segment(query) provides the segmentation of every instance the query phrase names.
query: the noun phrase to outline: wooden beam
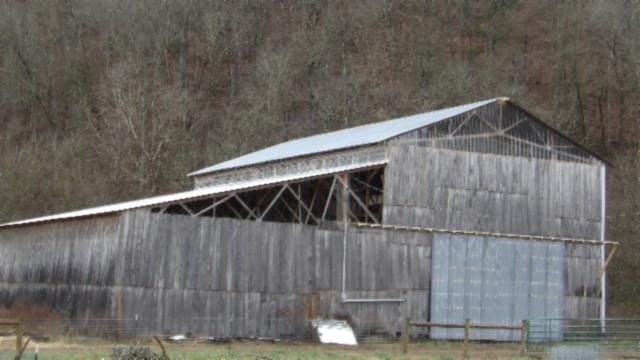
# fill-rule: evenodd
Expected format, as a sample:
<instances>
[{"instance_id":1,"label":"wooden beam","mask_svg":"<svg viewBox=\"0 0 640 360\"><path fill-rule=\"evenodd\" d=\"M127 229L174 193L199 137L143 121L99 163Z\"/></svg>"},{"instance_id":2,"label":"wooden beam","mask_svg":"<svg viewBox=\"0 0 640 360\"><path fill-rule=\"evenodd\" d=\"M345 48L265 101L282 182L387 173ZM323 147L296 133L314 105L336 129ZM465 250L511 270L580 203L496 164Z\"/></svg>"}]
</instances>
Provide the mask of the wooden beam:
<instances>
[{"instance_id":1,"label":"wooden beam","mask_svg":"<svg viewBox=\"0 0 640 360\"><path fill-rule=\"evenodd\" d=\"M228 201L224 203L234 214L239 219L243 219L243 217Z\"/></svg>"},{"instance_id":2,"label":"wooden beam","mask_svg":"<svg viewBox=\"0 0 640 360\"><path fill-rule=\"evenodd\" d=\"M183 203L179 203L179 206L184 209L184 210L188 212L188 214L192 216L194 215L193 211L186 206L187 205Z\"/></svg>"},{"instance_id":3,"label":"wooden beam","mask_svg":"<svg viewBox=\"0 0 640 360\"><path fill-rule=\"evenodd\" d=\"M509 126L500 130L500 133L505 133L510 130L521 124L522 122L526 120L526 118L519 118L516 122Z\"/></svg>"},{"instance_id":4,"label":"wooden beam","mask_svg":"<svg viewBox=\"0 0 640 360\"><path fill-rule=\"evenodd\" d=\"M281 211L276 208L274 208L273 211L275 211L280 217L283 222L289 222L287 218Z\"/></svg>"},{"instance_id":5,"label":"wooden beam","mask_svg":"<svg viewBox=\"0 0 640 360\"><path fill-rule=\"evenodd\" d=\"M459 131L464 125L468 123L468 122L472 117L476 115L476 112L474 111L467 116L453 131L448 134L449 137L453 137L455 133Z\"/></svg>"},{"instance_id":6,"label":"wooden beam","mask_svg":"<svg viewBox=\"0 0 640 360\"><path fill-rule=\"evenodd\" d=\"M326 214L332 198L337 179L337 176L334 176L332 181L324 208L322 213L321 220L324 221L326 217Z\"/></svg>"},{"instance_id":7,"label":"wooden beam","mask_svg":"<svg viewBox=\"0 0 640 360\"><path fill-rule=\"evenodd\" d=\"M311 202L309 206L311 210L313 210L319 189L322 182L321 178L320 180L319 178L315 187L314 192L312 197ZM308 212L304 223L307 224L311 215L312 215L312 211Z\"/></svg>"},{"instance_id":8,"label":"wooden beam","mask_svg":"<svg viewBox=\"0 0 640 360\"><path fill-rule=\"evenodd\" d=\"M608 244L617 245L620 243L613 241L607 241L584 239L571 238L553 237L533 235L528 235L501 233L475 231L455 230L431 228L416 227L397 225L374 224L360 223L353 223L352 225L356 227L365 228L387 230L401 231L448 234L473 236L492 237L510 239L537 240L541 241L564 242L600 246L603 244Z\"/></svg>"},{"instance_id":9,"label":"wooden beam","mask_svg":"<svg viewBox=\"0 0 640 360\"><path fill-rule=\"evenodd\" d=\"M282 201L281 201L293 216L296 221L297 222L301 223L301 219L299 218L298 217L297 212L292 208L291 207L284 198L281 198ZM288 188L288 185L285 185L286 188Z\"/></svg>"},{"instance_id":10,"label":"wooden beam","mask_svg":"<svg viewBox=\"0 0 640 360\"><path fill-rule=\"evenodd\" d=\"M618 244L614 245L607 258L603 265L603 266L597 278L599 280L606 271L610 262L611 261L619 246Z\"/></svg>"},{"instance_id":11,"label":"wooden beam","mask_svg":"<svg viewBox=\"0 0 640 360\"><path fill-rule=\"evenodd\" d=\"M273 189L274 188L269 188L267 189L266 189L260 198L257 202L254 208L253 209L255 214L260 215L260 208L264 202L269 196Z\"/></svg>"},{"instance_id":12,"label":"wooden beam","mask_svg":"<svg viewBox=\"0 0 640 360\"><path fill-rule=\"evenodd\" d=\"M352 179L360 184L364 185L366 187L364 188L370 189L368 188L375 190L379 192L382 192L382 189L376 187L368 183L354 177Z\"/></svg>"},{"instance_id":13,"label":"wooden beam","mask_svg":"<svg viewBox=\"0 0 640 360\"><path fill-rule=\"evenodd\" d=\"M255 220L256 219L257 219L256 215L254 213L248 205L241 199L237 193L235 195L234 193L234 198L247 210L249 214L248 214L247 218L248 220L250 216L253 216Z\"/></svg>"},{"instance_id":14,"label":"wooden beam","mask_svg":"<svg viewBox=\"0 0 640 360\"><path fill-rule=\"evenodd\" d=\"M316 223L316 224L319 223L318 219L313 215L307 206L304 202L288 184L287 186L292 195L298 200L299 206L302 206L308 213L311 217ZM301 216L300 219L301 221Z\"/></svg>"},{"instance_id":15,"label":"wooden beam","mask_svg":"<svg viewBox=\"0 0 640 360\"><path fill-rule=\"evenodd\" d=\"M212 209L213 209L222 203L234 196L234 194L230 194L222 199L217 201L214 200L213 204L207 207L195 214L193 215L195 216L199 216Z\"/></svg>"},{"instance_id":16,"label":"wooden beam","mask_svg":"<svg viewBox=\"0 0 640 360\"><path fill-rule=\"evenodd\" d=\"M380 223L375 215L374 216L368 208L356 194L350 189L348 189L349 192L351 196L360 206L366 213L374 222L374 223L378 224Z\"/></svg>"},{"instance_id":17,"label":"wooden beam","mask_svg":"<svg viewBox=\"0 0 640 360\"><path fill-rule=\"evenodd\" d=\"M265 210L258 219L260 222L265 217L286 189L286 185L283 185L281 188L269 204Z\"/></svg>"}]
</instances>

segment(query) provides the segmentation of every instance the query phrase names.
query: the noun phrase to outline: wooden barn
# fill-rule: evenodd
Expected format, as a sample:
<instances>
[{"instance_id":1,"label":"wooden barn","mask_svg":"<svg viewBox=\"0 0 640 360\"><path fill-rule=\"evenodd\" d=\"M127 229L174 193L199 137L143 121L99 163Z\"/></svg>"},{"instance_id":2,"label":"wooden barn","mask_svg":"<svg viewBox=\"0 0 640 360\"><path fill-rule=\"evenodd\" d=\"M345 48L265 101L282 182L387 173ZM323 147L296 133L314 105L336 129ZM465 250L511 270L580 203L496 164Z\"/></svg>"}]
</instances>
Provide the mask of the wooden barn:
<instances>
[{"instance_id":1,"label":"wooden barn","mask_svg":"<svg viewBox=\"0 0 640 360\"><path fill-rule=\"evenodd\" d=\"M504 97L284 142L189 174L195 187L184 192L8 223L0 226L0 305L10 309L25 300L80 323L94 319L135 319L139 332L186 332L209 336L294 336L307 330L311 319L348 318L357 332L399 335L404 320L462 323L467 318L476 323L513 324L525 319L603 317L606 309L605 275L601 275L605 252L606 163ZM519 336L508 331L485 330L473 333L478 338L506 340ZM459 338L461 330L433 329L431 338Z\"/></svg>"}]
</instances>

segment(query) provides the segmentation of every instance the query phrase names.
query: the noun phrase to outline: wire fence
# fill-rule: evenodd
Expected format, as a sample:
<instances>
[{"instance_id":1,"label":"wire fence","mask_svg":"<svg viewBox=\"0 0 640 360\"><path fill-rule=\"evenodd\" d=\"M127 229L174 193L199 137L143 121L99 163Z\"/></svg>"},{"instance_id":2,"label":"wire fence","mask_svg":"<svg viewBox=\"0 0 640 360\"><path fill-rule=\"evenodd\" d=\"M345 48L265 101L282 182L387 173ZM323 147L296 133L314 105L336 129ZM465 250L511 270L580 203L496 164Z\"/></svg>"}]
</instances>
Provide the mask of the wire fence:
<instances>
[{"instance_id":1,"label":"wire fence","mask_svg":"<svg viewBox=\"0 0 640 360\"><path fill-rule=\"evenodd\" d=\"M156 336L169 341L182 341L189 340L215 343L241 339L280 342L305 342L318 340L318 335L310 321L286 317L257 320L253 318L195 317L186 321L181 319L169 329L148 329L149 322L134 318L112 319L85 319L24 320L20 321L25 337L42 342L52 341L60 339L73 342L94 342L99 341L126 342L141 338ZM389 328L389 324L381 321L360 321L356 324L347 321L352 327L355 336L360 342L397 343L401 338L403 329L401 320L397 325ZM0 336L12 336L14 332L0 330Z\"/></svg>"},{"instance_id":2,"label":"wire fence","mask_svg":"<svg viewBox=\"0 0 640 360\"><path fill-rule=\"evenodd\" d=\"M564 348L571 347L574 352L580 349L594 349L601 353L629 353L640 354L640 319L564 319L547 318L543 319L534 319L529 322L527 341L527 349L529 353L553 352L555 348Z\"/></svg>"},{"instance_id":3,"label":"wire fence","mask_svg":"<svg viewBox=\"0 0 640 360\"><path fill-rule=\"evenodd\" d=\"M464 333L464 340L450 341L451 347L466 354L470 344L472 354L474 344L487 343L476 335L488 329L502 329L513 332L521 341L510 342L510 349L516 356L543 356L560 359L557 354L565 353L570 354L598 352L612 354L619 353L640 358L640 319L536 319L518 324L497 325L467 322L463 324L443 324L407 321L389 324L378 321L349 321L359 344L394 344L399 347L408 348L411 353L421 351L425 344L434 343L432 328L445 328L458 329ZM38 344L60 342L83 344L127 344L140 341L150 341L154 335L166 342L211 344L226 343L238 340L255 340L281 343L318 342L318 331L306 320L286 317L263 319L243 318L197 317L174 326L180 330L146 330L141 319L84 319L28 320L20 321L20 325L7 328L0 327L0 337L22 337L21 341L10 340L23 345L28 341ZM14 344L7 340L4 351L14 351Z\"/></svg>"}]
</instances>

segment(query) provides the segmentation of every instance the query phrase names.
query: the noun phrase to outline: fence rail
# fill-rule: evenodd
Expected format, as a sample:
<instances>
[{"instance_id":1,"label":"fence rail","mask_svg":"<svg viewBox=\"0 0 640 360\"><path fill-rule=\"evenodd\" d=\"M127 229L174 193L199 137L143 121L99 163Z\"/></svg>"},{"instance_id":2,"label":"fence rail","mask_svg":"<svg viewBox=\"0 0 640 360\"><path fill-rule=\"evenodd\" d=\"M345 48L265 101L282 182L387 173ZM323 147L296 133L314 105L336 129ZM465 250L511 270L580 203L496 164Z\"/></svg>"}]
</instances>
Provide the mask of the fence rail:
<instances>
[{"instance_id":1,"label":"fence rail","mask_svg":"<svg viewBox=\"0 0 640 360\"><path fill-rule=\"evenodd\" d=\"M520 331L520 353L524 355L526 348L526 344L528 324L526 320L522 320L521 324L515 325L493 324L487 324L473 323L468 319L462 324L423 322L411 322L410 319L406 319L404 328L402 341L403 343L403 353L408 353L408 347L411 336L411 327L438 328L460 328L464 329L463 351L463 357L468 357L469 349L469 343L471 336L471 330L474 329L511 330Z\"/></svg>"},{"instance_id":2,"label":"fence rail","mask_svg":"<svg viewBox=\"0 0 640 360\"><path fill-rule=\"evenodd\" d=\"M640 352L640 319L575 319L545 318L530 320L527 339L527 352L538 352L545 351L549 348L562 344L595 346L600 352Z\"/></svg>"},{"instance_id":3,"label":"fence rail","mask_svg":"<svg viewBox=\"0 0 640 360\"><path fill-rule=\"evenodd\" d=\"M12 329L15 333L16 339L15 349L16 353L15 359L20 360L20 359L30 340L29 338L23 344L23 333L24 327L23 323L21 319L16 320L10 319L0 319L0 328L4 327L8 327Z\"/></svg>"},{"instance_id":4,"label":"fence rail","mask_svg":"<svg viewBox=\"0 0 640 360\"><path fill-rule=\"evenodd\" d=\"M431 329L435 328L464 329L464 339L461 345L464 355L468 355L471 345L484 330L500 330L518 332L520 336L514 338L511 349L516 352L516 343L520 353L546 353L562 346L587 347L597 348L599 352L615 353L620 352L640 354L640 319L577 319L546 318L524 321L519 324L495 324L475 323L469 320L462 323L447 323L412 321L411 319L399 320L391 329L381 326L385 324L372 321L359 321L354 327L355 337L362 343L400 343L404 352L408 352L409 345L433 339ZM90 343L104 340L116 342L125 342L155 335L168 340L178 334L175 329L149 332L141 328L137 319L65 319L17 319L0 319L0 329L16 336L15 353L23 351L28 341L39 343L49 341L49 338L62 338L71 342ZM294 324L298 319L285 317L268 319L269 329L263 329L254 336L246 336L246 324L255 324L250 318L201 317L192 319L182 327L182 332L189 340L211 343L231 340L236 338L235 334L243 334L243 338L248 339L284 341L316 341L317 339L311 327L304 329Z\"/></svg>"}]
</instances>

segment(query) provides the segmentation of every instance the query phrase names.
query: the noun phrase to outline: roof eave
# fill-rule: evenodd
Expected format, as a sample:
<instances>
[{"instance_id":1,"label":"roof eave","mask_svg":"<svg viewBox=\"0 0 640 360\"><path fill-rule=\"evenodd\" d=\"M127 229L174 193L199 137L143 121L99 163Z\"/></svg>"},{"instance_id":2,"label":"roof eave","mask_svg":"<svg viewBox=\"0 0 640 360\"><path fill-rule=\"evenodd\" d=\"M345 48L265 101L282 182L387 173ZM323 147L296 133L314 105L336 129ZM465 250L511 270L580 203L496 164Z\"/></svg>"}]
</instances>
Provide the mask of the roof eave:
<instances>
[{"instance_id":1,"label":"roof eave","mask_svg":"<svg viewBox=\"0 0 640 360\"><path fill-rule=\"evenodd\" d=\"M221 169L207 171L203 172L197 171L187 174L187 177L191 178L199 176L216 174L217 173L228 172L250 168L258 166L262 166L277 163L283 161L287 161L307 158L319 155L323 155L358 149L380 145L384 144L388 139L380 141L375 141L370 143L362 144L355 146L350 146L337 149L316 152L314 153L282 158L272 160L256 163Z\"/></svg>"}]
</instances>

